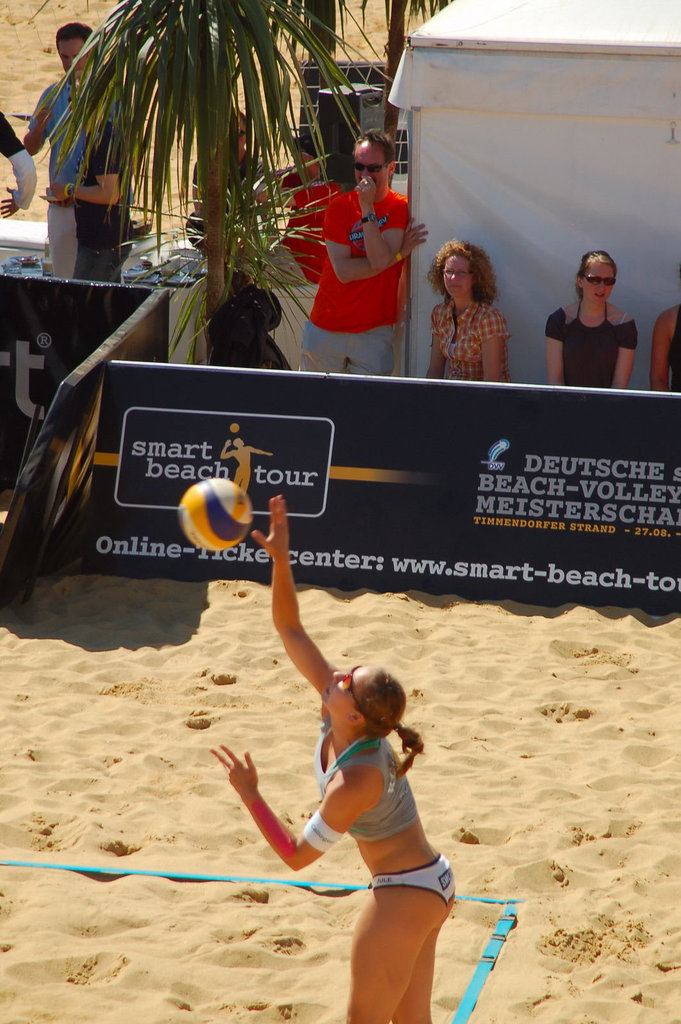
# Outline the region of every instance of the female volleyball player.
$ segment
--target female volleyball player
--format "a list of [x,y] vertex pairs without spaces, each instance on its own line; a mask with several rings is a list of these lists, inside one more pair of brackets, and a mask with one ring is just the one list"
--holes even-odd
[[[322,796],[321,804],[298,838],[292,835],[266,803],[259,791],[257,771],[248,752],[242,760],[225,746],[212,751],[227,771],[229,779],[269,845],[289,867],[298,871],[316,860],[347,832],[356,840],[361,855],[372,875],[372,886],[355,928],[351,957],[351,988],[346,1024],[429,1024],[436,939],[454,901],[454,881],[449,862],[435,851],[426,838],[405,773],[423,747],[419,734],[401,724],[406,701],[402,686],[383,669],[362,664],[347,672],[333,668],[302,626],[289,556],[289,534],[285,501],[279,496],[270,499],[270,535],[254,531],[253,536],[273,558],[272,607],[274,624],[294,665],[315,687],[323,699],[321,735],[315,754],[315,768]],[[387,738],[394,730],[400,739],[405,759],[397,762]]]

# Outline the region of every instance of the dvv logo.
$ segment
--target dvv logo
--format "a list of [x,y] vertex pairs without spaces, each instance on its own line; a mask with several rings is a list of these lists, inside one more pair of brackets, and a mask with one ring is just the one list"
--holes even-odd
[[486,459],[481,460],[486,467],[491,471],[499,471],[505,469],[505,464],[501,457],[510,447],[510,443],[505,437],[498,440],[489,448]]

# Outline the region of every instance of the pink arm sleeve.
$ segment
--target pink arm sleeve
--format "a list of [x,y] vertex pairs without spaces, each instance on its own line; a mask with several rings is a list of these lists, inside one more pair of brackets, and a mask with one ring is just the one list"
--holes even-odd
[[272,846],[274,850],[284,858],[288,858],[294,855],[296,851],[296,843],[284,826],[265,802],[261,799],[256,799],[249,808],[255,821],[263,835]]

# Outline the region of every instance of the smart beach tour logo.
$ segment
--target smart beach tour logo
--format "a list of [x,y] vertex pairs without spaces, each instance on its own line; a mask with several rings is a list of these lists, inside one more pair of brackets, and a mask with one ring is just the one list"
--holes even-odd
[[510,447],[510,443],[506,438],[502,438],[493,443],[487,452],[487,458],[480,461],[491,471],[500,471],[505,469],[505,462],[500,458]]
[[317,517],[325,512],[335,425],[329,418],[246,413],[237,411],[224,413],[142,407],[127,409],[124,417],[114,493],[115,502],[121,506],[143,509],[176,509],[183,494],[190,485],[209,478],[231,479],[248,493],[256,513],[267,513],[269,496],[278,492],[285,494],[291,515]]

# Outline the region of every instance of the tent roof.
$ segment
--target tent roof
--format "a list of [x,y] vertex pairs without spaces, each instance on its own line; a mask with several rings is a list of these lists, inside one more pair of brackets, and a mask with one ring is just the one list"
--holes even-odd
[[410,35],[409,42],[412,47],[437,47],[463,49],[484,49],[628,53],[678,54],[681,49],[681,3],[677,0],[601,0],[600,4],[591,0],[455,0],[447,8]]

